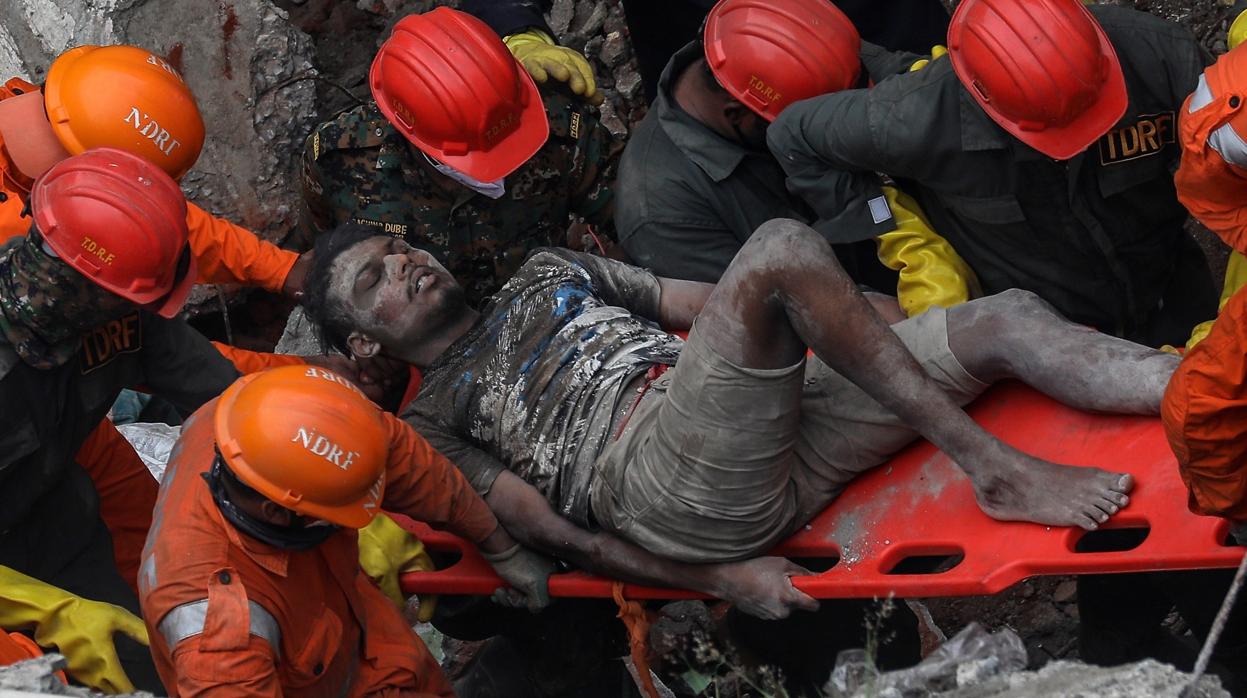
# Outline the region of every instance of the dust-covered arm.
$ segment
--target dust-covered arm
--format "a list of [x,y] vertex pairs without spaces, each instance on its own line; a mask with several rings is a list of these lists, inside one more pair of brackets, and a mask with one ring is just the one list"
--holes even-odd
[[556,513],[545,498],[533,487],[509,471],[503,471],[493,482],[486,500],[503,525],[522,544],[540,550],[588,571],[622,581],[649,585],[688,589],[730,601],[746,612],[762,618],[783,618],[794,609],[813,610],[818,603],[794,588],[788,578],[808,572],[783,558],[758,558],[738,563],[698,564],[682,562],[658,556],[615,535],[582,529]]
[[551,555],[590,572],[629,582],[694,590],[731,601],[747,612],[762,618],[785,617],[793,609],[808,609],[818,605],[812,599],[793,588],[787,577],[807,572],[783,558],[760,558],[743,562],[707,565],[684,563],[657,556],[616,536],[582,529],[557,514],[543,495],[535,488],[508,470],[505,465],[432,419],[417,413],[407,413],[403,418],[421,433],[431,445],[451,460],[484,498],[503,528],[522,545]]

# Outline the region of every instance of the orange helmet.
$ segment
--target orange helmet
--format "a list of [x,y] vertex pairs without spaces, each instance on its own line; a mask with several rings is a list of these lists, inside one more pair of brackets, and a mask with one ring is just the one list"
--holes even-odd
[[790,103],[818,95],[853,88],[857,83],[861,68],[859,54],[861,43],[857,30],[847,16],[828,0],[720,0],[708,14],[704,31],[705,55],[712,72],[721,85],[734,97],[770,122]]
[[408,16],[399,21],[373,60],[369,77],[372,94],[381,112],[411,143],[432,158],[476,180],[490,183],[516,170],[541,148],[548,136],[548,124],[541,96],[534,82],[491,28],[475,17],[446,7],[439,7],[427,13]]
[[956,9],[949,28],[948,47],[955,72],[968,91],[991,118],[1021,142],[1059,161],[1073,157],[1105,134],[1124,114],[1128,100],[1124,78],[1115,51],[1101,27],[1080,0],[964,0]]
[[377,513],[384,490],[384,474],[389,452],[388,433],[379,408],[347,380],[330,371],[312,366],[287,366],[244,376],[224,391],[217,406],[214,425],[217,446],[226,465],[239,480],[272,501],[298,513],[352,528],[365,527]]
[[151,307],[164,317],[176,316],[196,280],[188,246],[187,210],[185,198],[175,182],[164,171],[140,156],[114,148],[96,148],[57,163],[33,184],[31,195],[32,219],[48,247],[59,258],[99,286],[138,305]]
[[147,158],[177,180],[196,162],[204,143],[204,125],[192,93],[173,67],[160,57],[136,46],[82,46],[65,51],[52,63],[42,93],[29,93],[0,102],[0,130],[5,136],[5,145],[21,172],[35,178],[61,159],[97,147],[116,147]]

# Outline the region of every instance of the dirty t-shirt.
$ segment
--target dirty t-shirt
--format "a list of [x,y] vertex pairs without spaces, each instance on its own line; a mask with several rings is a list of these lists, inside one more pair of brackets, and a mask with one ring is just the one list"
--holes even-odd
[[631,395],[620,395],[630,380],[657,364],[674,365],[683,341],[661,330],[651,319],[657,318],[660,292],[657,279],[648,271],[607,259],[564,250],[544,249],[535,252],[489,302],[477,323],[426,370],[419,395],[401,416],[455,463],[483,495],[503,469],[508,469],[538,489],[561,514],[582,525],[589,524],[588,494],[595,459],[611,438],[615,413],[631,404]]

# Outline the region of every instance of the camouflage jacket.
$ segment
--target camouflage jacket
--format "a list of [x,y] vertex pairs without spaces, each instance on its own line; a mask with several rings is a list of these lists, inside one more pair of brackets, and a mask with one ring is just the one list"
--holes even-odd
[[612,187],[622,143],[610,136],[591,108],[560,95],[548,94],[543,96],[551,131],[547,142],[527,163],[505,178],[505,195],[493,201],[439,174],[380,113],[374,102],[354,108],[319,126],[305,142],[302,184],[306,221],[315,233],[351,220],[371,225],[434,253],[463,285],[471,302],[479,302],[495,292],[518,269],[531,250],[545,246],[565,246],[572,213],[582,217],[614,240]]

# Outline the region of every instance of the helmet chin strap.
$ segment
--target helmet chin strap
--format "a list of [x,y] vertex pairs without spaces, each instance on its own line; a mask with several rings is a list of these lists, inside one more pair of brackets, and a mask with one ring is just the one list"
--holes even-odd
[[234,487],[246,488],[224,464],[219,454],[215,459],[209,472],[202,475],[206,482],[218,508],[226,519],[241,532],[264,543],[279,549],[293,552],[309,550],[316,547],[340,531],[341,527],[336,525],[300,526],[281,526],[257,518],[230,500],[224,481],[229,480]]

